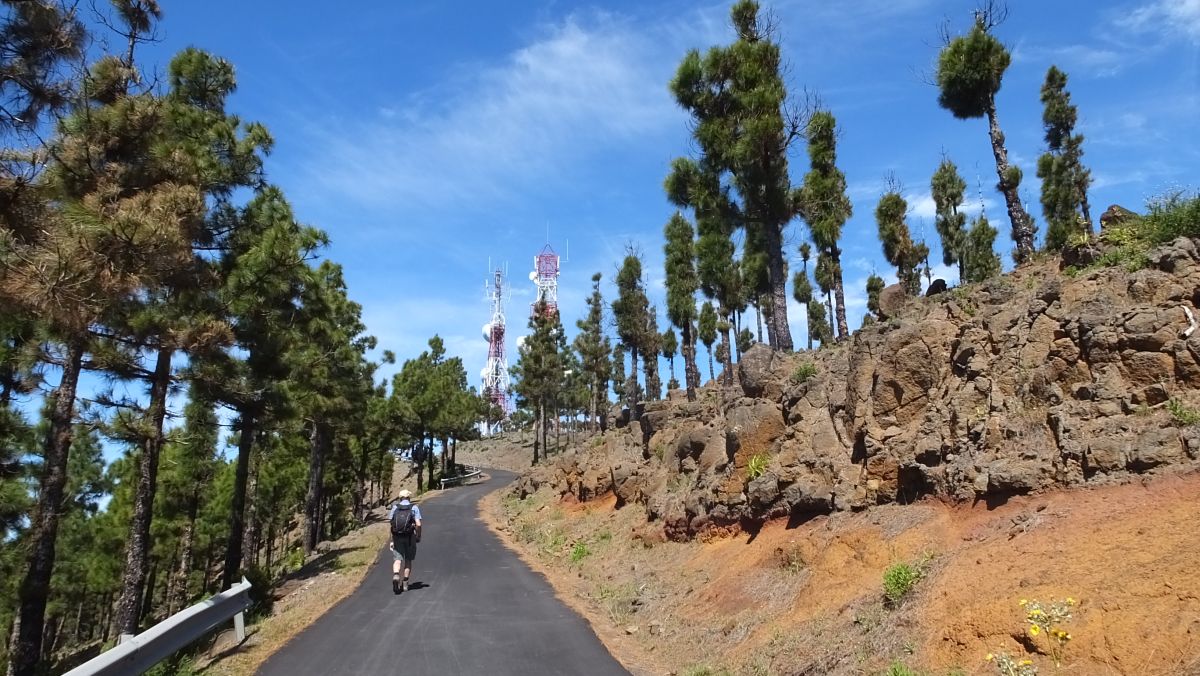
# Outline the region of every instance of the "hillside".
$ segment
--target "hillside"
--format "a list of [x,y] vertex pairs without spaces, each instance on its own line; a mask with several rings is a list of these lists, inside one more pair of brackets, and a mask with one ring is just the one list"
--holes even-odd
[[[1200,342],[1193,319],[1200,292],[1200,254],[1194,240],[1180,239],[1148,252],[1144,269],[1096,268],[1068,276],[1049,258],[988,282],[890,307],[889,318],[862,329],[848,343],[810,352],[779,354],[757,346],[742,356],[730,385],[708,382],[695,403],[678,397],[646,404],[642,418],[586,440],[526,473],[494,513],[516,542],[603,624],[630,629],[631,645],[678,672],[725,669],[740,673],[876,673],[900,663],[935,672],[997,673],[984,656],[1001,651],[1050,673],[1058,651],[1063,670],[1075,673],[1200,673],[1200,587],[1188,564],[1200,545],[1194,502],[1200,446]],[[1063,628],[1073,636],[1054,651],[1042,628],[1032,637],[1021,600],[1046,603],[1077,599]],[[521,443],[492,439],[464,452],[477,458],[500,446],[504,457],[520,461]],[[908,575],[912,590],[885,604],[882,579],[890,568],[894,583]]]

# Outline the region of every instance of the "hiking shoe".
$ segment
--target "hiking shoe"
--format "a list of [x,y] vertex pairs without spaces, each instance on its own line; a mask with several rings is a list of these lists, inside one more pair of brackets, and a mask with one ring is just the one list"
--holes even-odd
[[409,587],[409,584],[407,579],[405,579],[402,583],[401,590],[404,591],[408,591]]
[[393,575],[392,582],[393,593],[398,595],[402,591],[400,578],[399,575]]

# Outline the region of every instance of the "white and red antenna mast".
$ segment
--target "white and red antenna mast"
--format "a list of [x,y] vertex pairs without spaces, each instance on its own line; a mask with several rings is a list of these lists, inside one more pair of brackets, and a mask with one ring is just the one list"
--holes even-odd
[[496,269],[490,285],[485,281],[485,294],[492,307],[491,320],[482,327],[483,338],[488,342],[488,361],[481,374],[484,395],[494,405],[500,408],[506,418],[510,412],[509,391],[510,385],[508,367],[505,352],[505,338],[506,328],[504,310],[505,301],[504,274],[501,269]]
[[534,269],[529,273],[529,278],[537,287],[537,296],[531,308],[531,314],[535,311],[539,304],[544,304],[547,313],[557,313],[557,282],[560,270],[560,262],[559,257],[547,243],[540,253],[534,257]]

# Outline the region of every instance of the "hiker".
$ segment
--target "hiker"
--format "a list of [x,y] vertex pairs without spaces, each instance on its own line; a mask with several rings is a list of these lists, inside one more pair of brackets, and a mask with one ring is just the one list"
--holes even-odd
[[411,502],[411,491],[404,489],[399,492],[399,502],[393,505],[389,513],[389,518],[391,535],[389,546],[394,556],[392,583],[394,593],[400,593],[408,590],[408,582],[411,572],[412,561],[416,553],[416,545],[421,539],[422,520],[419,507]]

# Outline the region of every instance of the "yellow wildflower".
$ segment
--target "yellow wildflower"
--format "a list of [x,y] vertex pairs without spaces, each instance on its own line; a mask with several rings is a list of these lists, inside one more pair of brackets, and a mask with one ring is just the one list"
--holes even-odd
[[990,662],[994,660],[995,658],[994,654],[990,653],[988,653],[985,658],[985,661]]
[[1066,597],[1066,604],[1074,606],[1077,602],[1074,598],[1070,597]]
[[1027,660],[1022,660],[1019,664],[1019,666],[1028,666],[1033,664],[1032,660],[1026,659]]
[[1029,611],[1029,616],[1037,616],[1046,614],[1042,610],[1038,608],[1033,609]]
[[1040,627],[1035,624],[1030,626],[1029,630],[1030,636],[1037,636],[1040,632]]
[[1019,602],[1019,606],[1023,606],[1027,605],[1028,602],[1027,599],[1021,599]]

